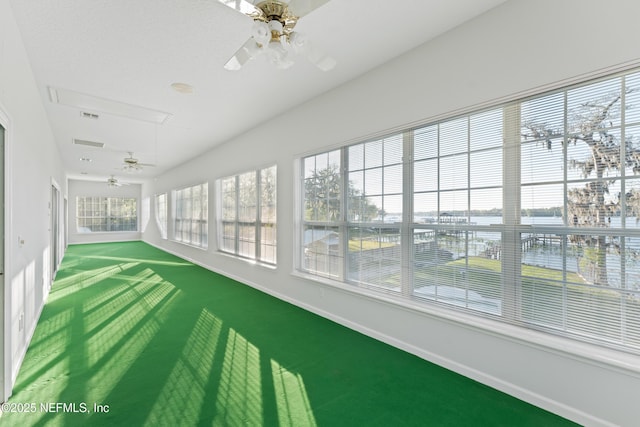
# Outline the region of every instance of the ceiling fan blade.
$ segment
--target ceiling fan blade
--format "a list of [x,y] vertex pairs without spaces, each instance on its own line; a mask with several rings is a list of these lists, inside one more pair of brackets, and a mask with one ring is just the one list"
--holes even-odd
[[[260,11],[254,6],[254,2],[252,2],[245,0],[217,0],[221,3],[229,7],[242,13],[247,15],[251,15]],[[256,0],[255,3],[259,3]]]
[[260,48],[253,37],[250,37],[236,52],[228,61],[224,66],[225,69],[233,71],[239,70],[245,64],[259,53],[260,53]]
[[107,185],[110,187],[117,187],[121,186],[121,185],[118,180],[114,175],[110,175],[112,176],[106,180]]
[[316,47],[312,43],[305,41],[303,46],[298,49],[300,54],[304,55],[310,62],[317,66],[320,70],[325,71],[329,71],[336,67],[337,61],[332,57],[327,54],[322,50]]
[[331,57],[308,41],[307,37],[303,33],[293,32],[289,36],[287,45],[287,48],[297,54],[305,56],[308,60],[319,68],[324,71],[329,71],[335,67],[337,63],[335,59]]
[[137,165],[145,167],[156,167],[156,165],[154,164],[141,163],[137,163]]
[[335,68],[337,61],[332,57],[326,54],[317,52],[318,54],[311,55],[307,55],[307,58],[322,71],[329,71]]
[[291,13],[300,18],[306,15],[328,2],[330,0],[290,0],[288,8]]

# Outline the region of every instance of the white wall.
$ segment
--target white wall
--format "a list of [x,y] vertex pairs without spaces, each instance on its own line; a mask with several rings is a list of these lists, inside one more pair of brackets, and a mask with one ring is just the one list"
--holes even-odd
[[146,218],[144,214],[144,205],[141,201],[141,184],[124,185],[119,187],[109,187],[106,182],[87,181],[75,180],[70,179],[68,184],[69,202],[68,222],[69,226],[68,234],[69,238],[69,244],[130,241],[141,239],[141,232],[109,232],[79,233],[76,226],[76,197],[90,196],[97,197],[123,197],[134,198],[138,200],[138,229],[141,230]]
[[302,154],[360,139],[397,127],[434,118],[475,105],[489,103],[553,85],[582,75],[640,60],[636,31],[640,5],[636,0],[615,0],[605,3],[594,0],[511,0],[494,10],[393,61],[256,128],[162,176],[143,188],[143,197],[202,181],[210,182],[210,218],[215,211],[213,184],[217,178],[274,163],[278,166],[278,268],[268,269],[217,253],[215,224],[210,225],[209,250],[201,250],[161,239],[152,220],[142,239],[275,295],[557,413],[587,425],[632,425],[637,422],[637,400],[640,387],[639,358],[482,320],[448,315],[446,311],[393,304],[381,298],[366,296],[349,287],[331,285],[294,274],[294,160]]
[[3,126],[7,128],[6,153],[7,170],[4,181],[6,196],[5,240],[4,313],[4,340],[3,363],[6,367],[0,400],[7,398],[37,321],[52,280],[50,254],[50,218],[51,186],[56,185],[61,193],[59,217],[63,219],[63,200],[66,193],[66,184],[59,154],[33,76],[27,56],[8,0],[0,0],[0,120],[4,117]]

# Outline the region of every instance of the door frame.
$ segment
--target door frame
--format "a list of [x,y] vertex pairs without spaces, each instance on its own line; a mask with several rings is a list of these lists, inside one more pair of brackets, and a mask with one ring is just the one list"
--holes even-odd
[[13,276],[11,266],[12,253],[10,243],[14,238],[10,224],[12,223],[12,213],[8,201],[12,200],[12,164],[11,160],[13,135],[12,120],[0,102],[0,125],[4,130],[4,141],[3,164],[0,171],[3,175],[4,192],[3,215],[4,219],[0,233],[5,238],[2,242],[4,259],[3,275],[0,279],[0,303],[2,307],[2,315],[0,321],[0,402],[6,402],[11,395],[13,383],[11,364],[10,342],[11,338],[11,296],[10,287],[6,284]]
[[64,225],[62,221],[63,216],[61,215],[62,199],[62,193],[60,185],[52,177],[51,181],[50,198],[50,253],[50,260],[51,264],[50,269],[50,279],[46,290],[47,294],[55,278],[62,256],[64,250],[62,246],[62,235],[64,231]]

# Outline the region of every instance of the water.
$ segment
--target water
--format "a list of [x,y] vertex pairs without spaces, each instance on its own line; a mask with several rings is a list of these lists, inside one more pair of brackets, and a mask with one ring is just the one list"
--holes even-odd
[[[522,264],[537,266],[581,274],[588,280],[589,271],[588,264],[583,260],[581,264],[579,257],[587,255],[580,246],[574,243],[569,243],[566,253],[564,253],[559,240],[552,239],[544,245],[539,243],[522,252]],[[609,238],[610,248],[606,256],[608,280],[611,287],[625,287],[629,289],[640,290],[640,237],[628,237],[624,239],[626,249],[623,257],[620,251],[614,249],[621,240]],[[501,232],[475,232],[469,241],[468,255],[479,255],[492,246],[500,244]],[[522,224],[535,225],[558,226],[564,230],[564,223],[562,217],[522,217]],[[494,224],[501,224],[503,218],[496,216],[474,216],[470,218],[471,224],[484,226]],[[440,246],[453,253],[455,259],[467,255],[464,245],[450,241]],[[625,227],[640,231],[640,224],[633,218],[627,218]],[[620,228],[623,219],[619,217],[611,217],[610,228]]]

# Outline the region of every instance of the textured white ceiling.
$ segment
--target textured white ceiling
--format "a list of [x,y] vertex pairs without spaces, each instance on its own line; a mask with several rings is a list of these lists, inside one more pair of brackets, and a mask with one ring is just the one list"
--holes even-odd
[[[338,61],[337,68],[323,73],[300,57],[289,70],[277,70],[261,58],[250,61],[241,71],[226,71],[222,66],[249,37],[252,20],[215,0],[11,0],[12,5],[54,133],[70,177],[101,180],[112,174],[125,175],[118,169],[130,150],[142,162],[157,165],[143,170],[139,177],[151,177],[190,159],[276,115],[366,72],[505,1],[495,0],[332,0],[302,18],[296,28]],[[97,120],[82,118],[78,108],[50,102],[49,87],[68,90],[116,102],[169,113],[170,119],[158,124],[100,112]],[[195,87],[193,94],[180,94],[169,87],[173,82],[185,82]],[[101,149],[73,145],[73,139],[103,142],[106,146]],[[92,162],[80,161],[81,157],[91,158]]]

